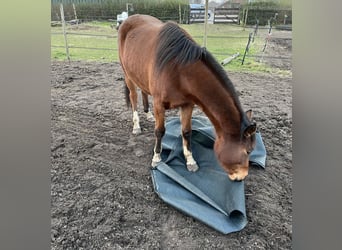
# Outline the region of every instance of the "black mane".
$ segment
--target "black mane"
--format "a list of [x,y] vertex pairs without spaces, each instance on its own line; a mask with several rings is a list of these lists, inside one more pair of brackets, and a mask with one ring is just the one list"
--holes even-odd
[[202,48],[195,43],[186,32],[182,29],[175,23],[171,22],[167,22],[160,31],[159,36],[156,57],[156,70],[160,71],[168,64],[172,61],[173,64],[183,65],[194,62],[200,59],[202,55]]
[[218,78],[223,87],[230,93],[242,116],[242,122],[245,122],[245,116],[243,111],[234,86],[222,67],[216,60],[209,51],[201,47],[192,39],[188,33],[173,22],[167,22],[160,31],[159,36],[156,57],[156,71],[160,73],[165,66],[171,63],[179,65],[185,65],[189,63],[192,63],[198,60],[202,60]]

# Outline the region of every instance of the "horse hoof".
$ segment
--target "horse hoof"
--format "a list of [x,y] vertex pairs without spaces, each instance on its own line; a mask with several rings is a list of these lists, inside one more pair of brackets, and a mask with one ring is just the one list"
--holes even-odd
[[191,164],[187,165],[187,167],[188,171],[195,172],[199,169],[198,165],[195,163],[196,164]]
[[161,158],[159,153],[155,153],[152,159],[152,163],[151,164],[152,168],[154,168],[161,162]]
[[134,135],[140,134],[141,132],[141,128],[134,128],[132,132]]
[[149,113],[146,113],[146,117],[149,122],[155,122],[155,119],[152,113],[151,112],[147,112]]
[[156,162],[157,161],[152,161],[151,166],[154,170],[157,166],[158,164],[159,162],[160,164],[160,161]]
[[155,122],[155,119],[153,115],[151,116],[150,116],[146,119],[150,122]]

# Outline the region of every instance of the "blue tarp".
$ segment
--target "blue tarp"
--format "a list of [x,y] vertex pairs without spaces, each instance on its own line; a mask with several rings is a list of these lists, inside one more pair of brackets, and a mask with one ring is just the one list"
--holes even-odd
[[[238,231],[246,227],[247,221],[245,207],[244,182],[234,182],[229,179],[226,173],[220,166],[216,158],[213,148],[215,137],[215,133],[213,127],[208,118],[201,116],[192,117],[192,149],[193,155],[199,166],[198,172],[191,172],[187,170],[182,147],[181,127],[179,118],[170,118],[166,123],[166,133],[162,141],[162,162],[157,165],[157,167],[151,170],[153,184],[155,191],[162,200],[183,212],[193,217],[211,227],[225,234]],[[256,165],[264,168],[266,160],[266,151],[260,133],[256,134],[256,147],[252,152],[250,156],[250,165]]]

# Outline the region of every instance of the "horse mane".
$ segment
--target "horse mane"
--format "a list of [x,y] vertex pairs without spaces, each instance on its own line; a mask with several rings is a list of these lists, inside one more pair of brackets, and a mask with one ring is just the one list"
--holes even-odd
[[212,55],[212,54],[204,49],[202,59],[211,70],[211,71],[216,73],[216,75],[220,80],[220,82],[225,89],[229,92],[234,102],[240,113],[241,117],[241,135],[244,130],[250,125],[250,121],[248,120],[246,115],[242,108],[241,104],[238,97],[237,93],[233,84],[227,75],[226,71],[223,68]]
[[156,68],[158,72],[159,72],[168,64],[172,61],[173,64],[183,65],[194,62],[201,58],[202,54],[202,48],[197,45],[186,31],[179,27],[176,23],[172,22],[166,22],[159,33],[156,57]]
[[226,72],[221,65],[220,65],[209,51],[203,51],[204,55],[202,59],[211,70],[211,71],[215,73],[218,78],[219,78],[222,85],[231,95],[239,109],[242,111],[240,101],[238,100],[238,96],[234,86],[230,79],[228,77]]
[[242,109],[237,93],[233,84],[227,75],[227,74],[223,68],[216,60],[209,51],[199,46],[186,31],[173,22],[166,22],[159,33],[156,57],[156,68],[157,72],[161,72],[164,67],[169,64],[185,65],[189,63],[193,63],[198,60],[202,60],[217,77],[222,85],[230,94],[241,115],[241,124],[244,128],[248,122],[245,114]]

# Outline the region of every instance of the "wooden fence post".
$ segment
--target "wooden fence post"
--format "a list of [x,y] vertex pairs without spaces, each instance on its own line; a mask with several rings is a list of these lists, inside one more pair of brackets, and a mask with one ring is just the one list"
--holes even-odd
[[245,64],[244,63],[245,58],[246,54],[249,50],[250,44],[252,37],[253,33],[251,31],[249,34],[248,42],[246,46],[246,47],[242,61],[241,65]]
[[179,3],[179,24],[183,23],[182,22],[181,13],[181,6]]
[[243,29],[244,31],[247,24],[248,12],[248,5],[245,12],[244,24]]
[[253,36],[252,41],[254,43],[255,36],[257,35],[259,23],[259,19],[256,19],[256,24],[255,24]]
[[205,3],[205,10],[204,25],[204,32],[203,47],[207,48],[207,38],[208,22],[208,1],[210,0],[206,0]]
[[68,61],[70,62],[69,48],[68,47],[67,36],[66,32],[65,23],[64,12],[63,5],[61,2],[60,6],[61,18],[63,33],[65,42],[66,53]]
[[76,10],[74,2],[73,4],[73,9],[75,17],[77,27],[78,29],[78,22],[79,24],[78,20]]

